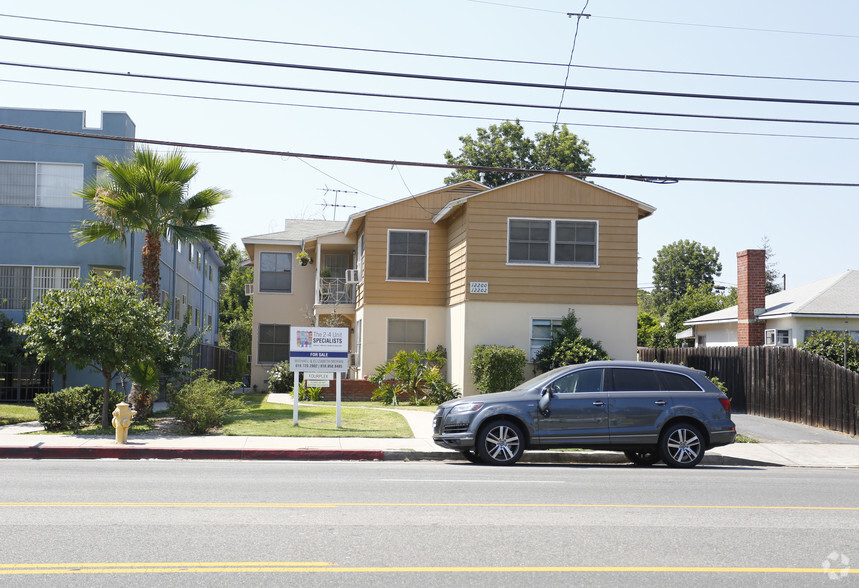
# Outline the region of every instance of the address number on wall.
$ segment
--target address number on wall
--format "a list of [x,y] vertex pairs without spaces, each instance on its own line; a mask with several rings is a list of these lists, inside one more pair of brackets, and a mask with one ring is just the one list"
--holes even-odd
[[470,293],[475,294],[489,294],[489,286],[488,282],[470,282]]

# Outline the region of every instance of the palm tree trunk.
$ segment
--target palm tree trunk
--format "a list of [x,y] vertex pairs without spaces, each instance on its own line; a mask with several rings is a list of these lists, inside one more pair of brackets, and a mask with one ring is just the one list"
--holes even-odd
[[145,289],[145,296],[156,304],[159,303],[160,285],[160,259],[161,247],[160,236],[147,231],[145,235],[145,242],[142,251],[142,260],[143,272],[142,279]]

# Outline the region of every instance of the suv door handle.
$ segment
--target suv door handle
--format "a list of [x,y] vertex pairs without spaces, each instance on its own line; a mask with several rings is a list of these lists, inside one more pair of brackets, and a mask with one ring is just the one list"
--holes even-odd
[[655,404],[659,406],[665,406],[666,404],[667,403],[663,400],[659,400],[655,401]]
[[606,404],[602,401],[601,401],[597,400],[599,401],[594,401],[593,404],[595,406],[603,406]]

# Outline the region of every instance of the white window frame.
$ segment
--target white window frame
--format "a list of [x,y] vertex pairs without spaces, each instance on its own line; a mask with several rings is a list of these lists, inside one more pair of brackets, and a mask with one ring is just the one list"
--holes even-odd
[[[563,318],[559,317],[531,317],[529,324],[529,362],[534,362],[537,354],[541,348],[552,341],[552,334],[554,333],[554,329],[561,326]],[[550,337],[547,339],[534,337],[534,329],[536,321],[549,321]],[[543,344],[535,348],[535,341],[546,341]]]
[[[390,360],[393,356],[388,357],[389,353],[389,349],[392,343],[390,339],[390,321],[406,321],[423,322],[423,338],[422,349],[419,351],[426,351],[427,343],[427,320],[425,319],[410,317],[388,317],[386,321],[386,335],[385,339],[386,349],[386,360]],[[416,343],[406,342],[395,342],[396,344],[419,345]]]
[[[265,251],[260,252],[259,273],[259,282],[260,286],[258,292],[259,293],[292,294],[294,290],[294,274],[295,262],[293,253],[281,251]],[[288,289],[264,289],[262,276],[263,272],[263,264],[262,260],[264,255],[283,255],[288,256],[289,262],[289,269],[288,271],[290,276]],[[265,272],[268,273],[277,273],[275,272]]]
[[766,329],[764,332],[765,337],[764,346],[791,346],[791,329]]
[[[281,361],[288,361],[290,345],[289,334],[291,324],[275,323],[259,323],[257,326],[256,351],[256,365],[273,365]],[[276,341],[272,342],[261,342],[261,332],[263,327],[269,327],[267,326],[278,327],[285,327],[286,337],[286,341],[285,343],[287,351],[286,357],[282,360],[264,361],[261,359],[263,354],[260,351],[260,345],[269,345],[273,346],[284,345]]]
[[[386,281],[428,283],[429,231],[427,230],[398,229],[388,229],[387,234],[386,265]],[[425,237],[424,266],[424,278],[392,277],[390,273],[391,271],[391,237],[392,233],[423,233]]]
[[[599,221],[591,219],[543,218],[519,217],[508,217],[506,242],[507,250],[507,265],[516,266],[525,266],[599,268]],[[511,234],[511,224],[515,221],[528,221],[549,222],[549,261],[535,261],[511,260],[510,256]],[[594,248],[594,262],[578,262],[556,261],[556,251],[557,245],[556,230],[558,222],[563,223],[589,223],[594,225],[595,240],[593,244]]]
[[[0,205],[48,208],[82,209],[84,199],[76,196],[75,192],[82,190],[84,185],[84,165],[76,163],[19,161],[13,161],[3,160],[0,164],[15,164],[33,166],[33,194],[20,194],[18,195],[28,199],[28,204],[5,204],[0,201]],[[50,185],[51,191],[47,192],[49,184],[46,180],[49,166],[68,168],[74,168],[78,173],[73,174],[75,178],[70,182],[68,176],[60,177],[59,185]],[[67,194],[65,188],[71,188]],[[61,192],[55,189],[60,188]]]
[[[45,293],[51,290],[66,290],[70,288],[72,280],[80,278],[80,266],[15,265],[3,263],[2,267],[22,268],[26,276],[27,284],[23,285],[27,291],[21,299],[22,308],[4,307],[10,303],[0,300],[0,306],[5,310],[28,310],[34,304],[42,300]],[[50,270],[51,275],[36,275],[41,271]]]

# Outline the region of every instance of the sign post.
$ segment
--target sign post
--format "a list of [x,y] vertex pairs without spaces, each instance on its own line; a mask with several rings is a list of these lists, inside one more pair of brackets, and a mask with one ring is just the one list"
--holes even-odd
[[348,371],[348,328],[312,327],[290,327],[290,345],[289,364],[295,375],[293,424],[298,425],[298,390],[299,372],[309,372],[334,371],[336,375],[336,427],[341,428],[341,372]]

